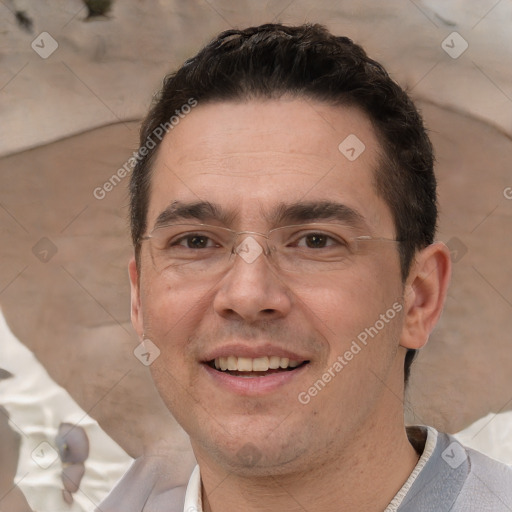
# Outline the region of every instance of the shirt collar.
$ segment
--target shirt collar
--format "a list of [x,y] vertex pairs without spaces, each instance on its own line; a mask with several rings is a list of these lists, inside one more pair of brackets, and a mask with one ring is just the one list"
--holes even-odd
[[197,464],[190,477],[186,492],[185,499],[184,508],[184,512],[203,512],[202,503],[201,480],[199,467]]
[[437,442],[438,432],[434,429],[430,427],[410,427],[410,433],[408,430],[408,435],[416,440],[422,435],[416,430],[426,430],[426,441],[419,460],[409,477],[402,487],[395,496],[384,512],[396,512],[419,475],[431,457],[435,449]]

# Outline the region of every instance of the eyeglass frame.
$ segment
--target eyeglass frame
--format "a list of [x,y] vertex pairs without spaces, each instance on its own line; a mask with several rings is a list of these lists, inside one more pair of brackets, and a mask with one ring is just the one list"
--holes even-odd
[[[263,253],[268,257],[272,252],[268,243],[272,232],[292,228],[304,228],[311,229],[320,226],[324,228],[328,228],[328,226],[346,226],[340,223],[317,223],[319,222],[294,224],[272,228],[266,233],[245,230],[239,231],[223,226],[201,223],[191,223],[181,222],[179,223],[171,223],[158,226],[153,229],[150,233],[139,238],[139,244],[147,240],[155,239],[153,233],[170,226],[189,226],[197,230],[208,229],[221,230],[230,234],[231,248],[229,252],[225,252],[231,257],[233,255],[241,255],[237,249],[242,245],[242,241],[237,247],[236,243],[240,235],[255,236],[261,236],[267,240],[266,249],[259,243]],[[360,235],[360,236],[343,239],[346,243],[357,242],[375,241],[382,242],[392,242],[398,244],[403,243],[403,240],[392,238],[380,237],[376,237],[369,235]],[[279,268],[279,264],[273,263]]]

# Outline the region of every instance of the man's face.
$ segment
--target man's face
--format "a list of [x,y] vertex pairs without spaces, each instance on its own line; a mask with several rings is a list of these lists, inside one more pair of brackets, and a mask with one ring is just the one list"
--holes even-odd
[[[296,273],[276,268],[263,252],[253,260],[236,254],[221,274],[155,264],[152,240],[143,241],[138,283],[132,263],[133,319],[137,331],[159,347],[160,355],[150,366],[157,388],[171,412],[188,432],[199,460],[207,457],[226,468],[270,473],[297,469],[338,456],[355,439],[384,419],[402,414],[401,392],[404,349],[398,346],[403,321],[399,301],[403,293],[397,244],[385,242],[364,242],[341,268]],[[147,222],[149,233],[164,210],[205,202],[215,205],[215,211],[199,208],[205,216],[196,219],[190,212],[179,222],[212,224],[237,230],[265,233],[284,224],[324,223],[345,224],[353,234],[393,239],[396,235],[390,210],[374,189],[372,177],[378,165],[379,144],[370,121],[359,110],[300,99],[200,104],[164,138],[154,165]],[[220,357],[231,357],[241,367],[251,360],[269,357],[269,362],[287,358],[300,363],[298,367],[258,372],[216,370]],[[357,214],[325,218],[317,204],[341,205]],[[265,238],[256,235],[251,238],[266,249]],[[363,152],[354,159],[362,146],[355,146],[355,136],[366,146]],[[249,236],[239,235],[237,244]]]

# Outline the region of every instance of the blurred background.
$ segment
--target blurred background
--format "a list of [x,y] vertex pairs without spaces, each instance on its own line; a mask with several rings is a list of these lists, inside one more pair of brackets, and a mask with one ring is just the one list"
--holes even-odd
[[[221,30],[278,21],[290,24],[316,21],[362,45],[412,95],[422,112],[436,150],[441,212],[438,238],[448,244],[455,268],[443,318],[413,366],[405,408],[408,423],[427,424],[458,435],[462,441],[512,465],[512,30],[512,0],[434,0],[346,1],[322,0],[154,0],[94,1],[0,0],[0,432],[0,511],[92,511],[136,459],[187,445],[186,438],[157,396],[129,318],[129,290],[126,266],[130,253],[127,213],[129,172],[119,173],[137,147],[139,123],[166,73],[172,71]],[[74,433],[62,442],[63,431]]]

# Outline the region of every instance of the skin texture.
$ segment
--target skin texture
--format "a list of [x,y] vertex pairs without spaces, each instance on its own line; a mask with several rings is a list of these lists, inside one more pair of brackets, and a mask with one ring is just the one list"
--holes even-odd
[[[401,282],[398,254],[394,244],[380,244],[342,270],[310,279],[277,273],[262,256],[250,264],[237,257],[232,268],[218,279],[189,281],[160,275],[151,260],[148,243],[143,244],[140,270],[132,259],[129,268],[132,287],[132,321],[138,334],[156,344],[162,353],[151,366],[152,376],[165,403],[189,435],[202,471],[204,510],[295,510],[304,509],[338,510],[341,498],[347,510],[383,510],[405,481],[419,458],[406,437],[403,421],[403,360],[406,348],[423,347],[440,314],[450,274],[449,253],[443,244],[435,244],[419,252],[406,283]],[[264,232],[275,227],[275,209],[284,203],[333,201],[347,205],[362,214],[361,234],[392,238],[396,235],[390,210],[373,188],[372,173],[378,165],[378,139],[368,119],[355,109],[330,106],[308,100],[288,99],[199,105],[162,143],[154,168],[148,218],[150,230],[159,214],[173,201],[189,202],[210,201],[231,214],[227,228]],[[236,355],[249,350],[287,350],[310,362],[284,384],[269,392],[237,393],[220,385],[204,365],[214,352],[236,344],[230,351]],[[398,301],[402,311],[306,406],[297,401],[298,394],[308,389],[349,349],[353,340]],[[349,134],[356,134],[367,149],[352,163],[337,148]],[[219,224],[220,219],[206,219]]]

